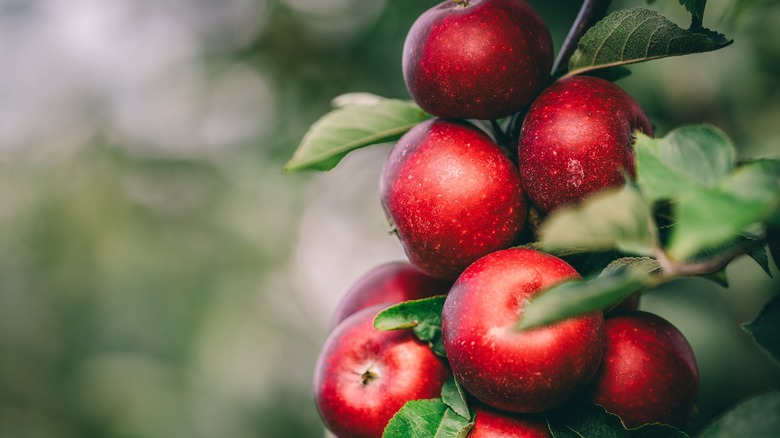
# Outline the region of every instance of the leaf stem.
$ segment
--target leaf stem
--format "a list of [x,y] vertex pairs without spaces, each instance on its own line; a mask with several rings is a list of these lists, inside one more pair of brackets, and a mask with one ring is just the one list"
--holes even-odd
[[565,39],[552,68],[552,75],[554,76],[565,72],[569,60],[576,49],[578,42],[585,32],[604,16],[612,0],[584,0],[580,10],[568,34]]

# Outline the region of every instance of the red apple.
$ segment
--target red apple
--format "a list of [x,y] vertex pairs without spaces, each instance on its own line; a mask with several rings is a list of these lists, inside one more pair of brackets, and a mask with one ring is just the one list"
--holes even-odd
[[315,401],[322,419],[328,429],[340,438],[380,437],[385,427],[394,414],[409,400],[433,398],[440,396],[441,387],[451,374],[445,362],[437,356],[409,330],[393,331],[381,331],[373,328],[373,318],[385,306],[379,305],[364,309],[352,315],[340,323],[329,336],[321,351],[316,364],[314,380]]
[[397,261],[383,264],[374,268],[358,279],[340,300],[334,313],[333,323],[334,327],[348,316],[364,308],[379,304],[390,305],[410,300],[415,300],[448,293],[453,281],[439,279],[432,277],[405,261]]
[[480,404],[476,404],[472,406],[475,413],[475,420],[474,424],[467,438],[550,438],[552,437],[544,417],[531,414],[514,414],[493,409],[485,405]]
[[425,111],[442,118],[494,119],[508,116],[526,107],[548,82],[553,58],[552,40],[549,31],[541,18],[525,0],[447,0],[426,11],[413,24],[405,40],[402,59],[403,74],[407,88],[413,98]]
[[444,304],[442,316],[442,333],[445,350],[454,374],[463,387],[479,401],[501,410],[522,413],[540,412],[556,406],[571,398],[590,381],[597,370],[603,356],[604,340],[604,320],[602,312],[598,311],[535,329],[520,332],[516,327],[529,300],[546,289],[562,281],[579,278],[578,273],[564,261],[551,255],[528,249],[513,248],[495,252],[480,259],[466,269],[453,285]]
[[399,140],[388,157],[381,174],[380,185],[381,202],[389,220],[393,225],[411,263],[435,277],[454,279],[470,264],[482,256],[511,245],[519,234],[525,222],[526,205],[517,169],[488,135],[467,123],[441,120],[429,120],[414,127]]
[[595,77],[577,76],[559,80],[543,91],[531,106],[522,126],[518,149],[519,167],[524,189],[533,203],[548,213],[561,205],[578,202],[592,193],[624,184],[624,176],[633,177],[635,172],[635,159],[632,147],[636,130],[652,135],[652,128],[645,113],[629,94],[612,83]]
[[619,416],[627,427],[638,427],[646,423],[662,423],[680,428],[684,427],[691,413],[696,400],[699,387],[698,367],[692,349],[680,331],[660,316],[642,311],[634,311],[607,318],[605,326],[607,339],[605,359],[589,390],[589,398],[609,411]]

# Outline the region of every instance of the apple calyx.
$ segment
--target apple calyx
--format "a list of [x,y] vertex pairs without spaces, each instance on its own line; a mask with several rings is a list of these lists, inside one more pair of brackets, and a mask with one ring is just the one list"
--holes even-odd
[[377,372],[372,363],[372,365],[367,368],[360,376],[360,381],[364,386],[368,386],[371,382],[380,377],[380,374]]
[[469,6],[469,0],[452,0],[456,5],[463,8]]

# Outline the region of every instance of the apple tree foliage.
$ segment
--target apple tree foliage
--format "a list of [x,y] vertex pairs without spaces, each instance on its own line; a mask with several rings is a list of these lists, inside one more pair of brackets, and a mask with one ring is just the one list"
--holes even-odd
[[[750,256],[770,275],[765,234],[766,226],[780,226],[780,159],[740,159],[732,142],[722,130],[710,125],[682,126],[655,140],[638,132],[635,144],[636,178],[619,189],[598,193],[576,206],[560,208],[534,226],[534,239],[524,245],[575,261],[585,280],[561,282],[530,303],[517,326],[520,331],[598,309],[608,310],[630,296],[682,277],[699,276],[728,286],[725,268],[735,257]],[[702,26],[706,0],[679,0],[692,17],[690,28],[682,28],[653,9],[639,8],[616,10],[589,28],[579,40],[564,75],[591,74],[614,78],[628,73],[624,65],[656,59],[717,50],[732,44],[732,40]],[[415,125],[431,118],[414,103],[355,92],[334,99],[334,110],[321,118],[309,130],[285,168],[289,172],[308,170],[330,171],[350,152],[363,147],[395,141]],[[466,437],[475,417],[459,384],[454,379],[444,385],[440,399],[410,401],[392,418],[385,431],[384,437]],[[626,429],[618,418],[595,404],[546,415],[550,431],[554,437],[686,437],[686,433],[663,425],[646,425],[637,429]],[[780,393],[774,391],[743,402],[701,430],[698,437],[771,436],[780,429]],[[441,312],[444,295],[395,305],[377,315],[374,326],[383,330],[411,329],[439,355],[445,356],[441,338]],[[753,321],[742,326],[763,350],[780,363],[780,297],[773,298]],[[491,133],[500,141],[511,135],[494,122]]]

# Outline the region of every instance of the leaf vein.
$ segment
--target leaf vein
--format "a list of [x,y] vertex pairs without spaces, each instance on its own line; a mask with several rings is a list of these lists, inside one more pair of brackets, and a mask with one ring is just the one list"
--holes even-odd
[[625,14],[625,16],[620,19],[610,31],[606,34],[605,38],[603,38],[601,42],[597,47],[594,53],[591,63],[592,65],[596,65],[596,60],[601,53],[603,48],[606,43],[612,36],[622,24],[630,18],[629,14]]

